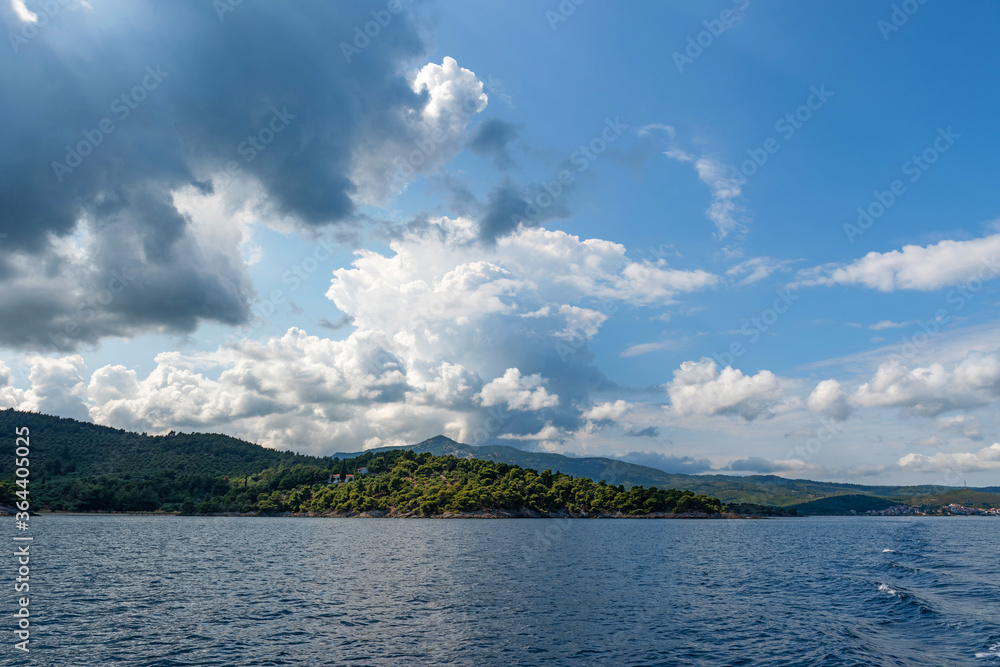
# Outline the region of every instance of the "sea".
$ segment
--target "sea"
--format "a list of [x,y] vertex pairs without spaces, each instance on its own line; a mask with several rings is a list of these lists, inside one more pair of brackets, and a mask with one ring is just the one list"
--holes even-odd
[[[16,650],[13,583],[17,567],[10,548],[0,560],[2,594],[0,665],[169,667],[255,665],[506,665],[868,665],[889,666],[1000,665],[1000,520],[990,517],[831,517],[746,520],[547,519],[363,519],[44,515],[31,519],[30,654]],[[9,546],[16,531],[12,520],[1,520]]]

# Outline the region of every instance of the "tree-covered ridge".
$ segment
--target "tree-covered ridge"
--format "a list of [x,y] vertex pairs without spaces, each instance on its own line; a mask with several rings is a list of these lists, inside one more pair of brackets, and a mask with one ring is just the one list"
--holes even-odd
[[545,470],[540,473],[504,463],[404,451],[373,453],[365,464],[375,474],[359,478],[353,483],[322,487],[294,507],[295,494],[290,494],[287,509],[291,511],[324,512],[384,512],[431,515],[446,512],[466,512],[480,510],[528,510],[540,513],[566,512],[573,515],[620,513],[632,515],[699,512],[715,514],[722,510],[719,500],[690,492],[634,486],[629,489]]

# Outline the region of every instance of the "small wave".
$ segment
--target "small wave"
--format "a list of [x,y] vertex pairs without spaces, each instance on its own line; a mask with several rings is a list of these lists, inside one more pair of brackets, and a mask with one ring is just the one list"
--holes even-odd
[[887,584],[883,583],[878,586],[878,591],[881,592],[887,593],[892,596],[896,596],[898,592]]
[[989,647],[988,651],[982,652],[977,652],[974,656],[978,659],[991,658],[995,658],[1000,657],[1000,643],[997,643]]
[[886,548],[882,550],[882,553],[897,553],[897,551],[892,549]]

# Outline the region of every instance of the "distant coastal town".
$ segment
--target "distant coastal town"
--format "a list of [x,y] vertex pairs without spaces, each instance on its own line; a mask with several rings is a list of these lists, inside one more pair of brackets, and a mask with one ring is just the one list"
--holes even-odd
[[[932,516],[962,515],[967,516],[1000,516],[1000,508],[990,508],[986,509],[964,506],[954,503],[938,508],[929,508],[921,506],[901,504],[880,510],[868,510],[862,514],[872,516],[900,516],[909,515]],[[858,514],[852,510],[850,514]]]

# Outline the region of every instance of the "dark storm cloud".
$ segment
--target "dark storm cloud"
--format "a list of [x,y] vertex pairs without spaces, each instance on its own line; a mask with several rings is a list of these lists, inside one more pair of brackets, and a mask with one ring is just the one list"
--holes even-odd
[[[354,213],[351,164],[356,148],[375,138],[406,137],[401,119],[408,110],[419,113],[428,96],[412,92],[401,68],[425,49],[406,13],[397,14],[364,49],[347,59],[339,47],[387,3],[242,3],[220,17],[210,1],[176,0],[166,3],[141,2],[95,3],[93,9],[67,8],[31,32],[31,40],[0,50],[0,143],[0,345],[70,349],[110,335],[131,335],[150,328],[173,332],[191,331],[204,319],[233,324],[246,322],[253,293],[240,254],[203,239],[175,206],[170,193],[187,186],[211,192],[210,177],[226,170],[258,180],[270,207],[310,228],[346,222]],[[86,220],[90,243],[84,269],[65,267],[57,242],[79,230],[78,221]],[[5,33],[22,34],[23,25],[4,2],[0,14]]]
[[471,150],[477,154],[492,157],[499,167],[506,169],[511,165],[511,159],[508,152],[508,145],[517,137],[517,130],[515,126],[505,121],[494,119],[490,119],[483,122],[478,128],[468,145]]

